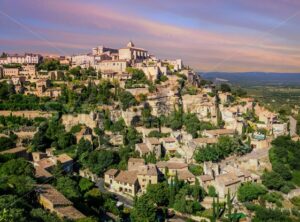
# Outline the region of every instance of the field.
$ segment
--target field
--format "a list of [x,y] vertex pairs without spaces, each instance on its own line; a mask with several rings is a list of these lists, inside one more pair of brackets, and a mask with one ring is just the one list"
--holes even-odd
[[256,99],[267,107],[273,110],[280,111],[280,110],[284,110],[288,112],[294,107],[300,105],[300,86],[250,86],[248,87],[243,87],[243,89],[247,91],[248,95]]
[[207,74],[200,75],[204,78],[212,81],[217,84],[219,84],[223,82],[232,85],[232,88],[241,88],[247,91],[248,96],[254,97],[256,99],[265,106],[271,109],[271,110],[280,111],[284,114],[289,114],[292,108],[297,107],[298,110],[300,106],[300,74],[298,73],[290,74],[292,73],[205,73]]

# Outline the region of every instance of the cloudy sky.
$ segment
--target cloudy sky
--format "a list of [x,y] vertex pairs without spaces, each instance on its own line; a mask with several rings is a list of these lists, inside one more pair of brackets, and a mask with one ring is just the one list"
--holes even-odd
[[123,46],[131,39],[136,46],[148,49],[150,53],[160,58],[182,58],[185,64],[189,65],[197,70],[205,72],[214,71],[255,71],[278,72],[300,72],[300,0],[294,0],[108,0],[0,0],[0,52],[4,51],[12,53],[35,52],[46,54],[66,55],[91,51],[92,46],[102,45],[119,48]]

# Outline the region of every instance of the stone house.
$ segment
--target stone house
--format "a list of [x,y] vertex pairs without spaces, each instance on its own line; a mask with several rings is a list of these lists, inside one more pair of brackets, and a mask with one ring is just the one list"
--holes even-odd
[[179,143],[178,142],[175,138],[171,137],[160,138],[162,145],[163,149],[165,153],[165,154],[170,155],[175,155],[176,152],[179,147]]
[[57,162],[61,163],[62,169],[66,172],[72,172],[73,170],[73,159],[69,156],[66,154],[61,154],[57,156],[52,156],[48,157],[47,153],[35,152],[33,154],[32,152],[33,160],[33,164],[36,169],[41,169],[45,170],[49,172],[59,163]]
[[161,157],[161,143],[157,138],[153,137],[147,137],[145,138],[144,139],[144,143],[146,144],[150,151],[151,152],[155,153],[156,157],[159,158]]
[[88,168],[84,169],[80,169],[79,171],[79,175],[84,178],[88,179],[95,183],[97,183],[99,181],[99,177],[95,174],[91,172]]
[[44,184],[42,185],[38,185],[36,188],[36,192],[38,197],[38,201],[43,208],[57,214],[60,218],[72,220],[77,220],[83,218],[85,218],[85,215],[84,215],[74,207],[73,208],[73,203],[69,200],[52,186],[48,184]]
[[202,134],[203,134],[203,136],[210,138],[217,138],[221,136],[233,136],[236,132],[235,130],[231,129],[217,129],[213,130],[204,130]]
[[141,167],[145,165],[145,160],[140,158],[129,158],[128,163],[128,170],[130,171],[134,170],[138,170]]
[[19,76],[20,69],[18,68],[3,68],[3,72],[4,78],[11,78],[13,76]]
[[112,189],[116,192],[122,194],[128,195],[134,197],[137,193],[138,192],[140,187],[139,186],[138,179],[137,175],[138,171],[120,171],[118,175],[115,177],[112,185]]
[[105,185],[110,189],[114,188],[113,187],[113,184],[116,176],[118,175],[119,171],[120,170],[114,169],[110,169],[106,171],[104,175],[104,177]]
[[44,96],[45,96],[56,99],[61,95],[61,88],[57,87],[56,88],[52,88],[48,89],[44,92]]

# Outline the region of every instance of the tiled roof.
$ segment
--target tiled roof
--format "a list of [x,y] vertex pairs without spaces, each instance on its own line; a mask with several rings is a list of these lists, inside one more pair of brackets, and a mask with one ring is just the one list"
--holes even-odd
[[44,169],[46,169],[54,166],[55,165],[54,161],[50,158],[45,158],[37,162],[38,166]]
[[201,175],[200,178],[201,181],[204,182],[210,181],[214,179],[211,175]]
[[185,163],[177,162],[173,162],[167,161],[169,162],[163,161],[161,161],[156,164],[158,168],[163,168],[167,167],[169,169],[183,169],[188,167],[189,166]]
[[186,169],[177,171],[178,173],[178,178],[181,180],[186,180],[191,178],[195,178],[195,174],[194,176],[188,169]]
[[235,130],[231,129],[217,129],[213,130],[208,130],[204,131],[208,134],[215,135],[219,135],[234,134],[235,132]]
[[132,185],[137,181],[137,173],[139,172],[135,171],[120,171],[120,172],[116,178],[115,177],[115,181],[124,183],[128,183]]
[[172,137],[168,137],[160,139],[166,143],[172,143],[176,142],[176,139]]
[[35,177],[38,178],[49,178],[53,176],[53,175],[43,168],[39,166],[38,166],[36,167],[35,168]]
[[140,158],[129,158],[128,162],[139,163],[145,163],[145,160]]
[[44,184],[42,185],[38,185],[36,191],[37,189],[38,194],[49,200],[54,206],[61,205],[65,206],[68,205],[72,205],[72,202],[69,200],[62,194],[58,191],[52,186],[48,184]]
[[140,144],[136,144],[136,145],[139,149],[140,150],[142,155],[149,153],[150,151],[148,147],[145,143],[138,143]]
[[112,176],[116,176],[116,174],[120,171],[116,169],[110,169],[106,171],[105,174],[108,175]]
[[216,181],[221,184],[225,186],[228,186],[241,182],[241,181],[237,176],[232,173],[225,173],[227,174],[223,174],[216,176]]
[[160,142],[157,138],[153,137],[148,137],[147,140],[148,140],[150,144],[155,145],[159,145],[160,143]]
[[68,206],[64,207],[59,207],[55,208],[55,211],[59,214],[63,215],[65,217],[72,220],[77,220],[85,217],[86,216],[82,214],[82,213],[72,206]]
[[57,161],[62,162],[60,163],[65,163],[73,160],[69,155],[65,154],[61,154],[57,156]]
[[156,166],[157,165],[151,164],[147,164],[149,165],[141,166],[139,167],[138,172],[139,175],[143,175],[156,176],[158,175],[158,170]]

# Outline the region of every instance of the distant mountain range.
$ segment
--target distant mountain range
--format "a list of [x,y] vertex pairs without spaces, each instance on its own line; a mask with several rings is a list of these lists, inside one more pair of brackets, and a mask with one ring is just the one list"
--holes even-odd
[[300,86],[300,73],[276,73],[254,72],[245,72],[237,73],[217,72],[213,72],[201,74],[201,72],[198,72],[199,75],[205,79],[207,79],[216,82],[227,82],[227,81],[233,84],[239,85],[256,86],[270,85],[287,86]]

